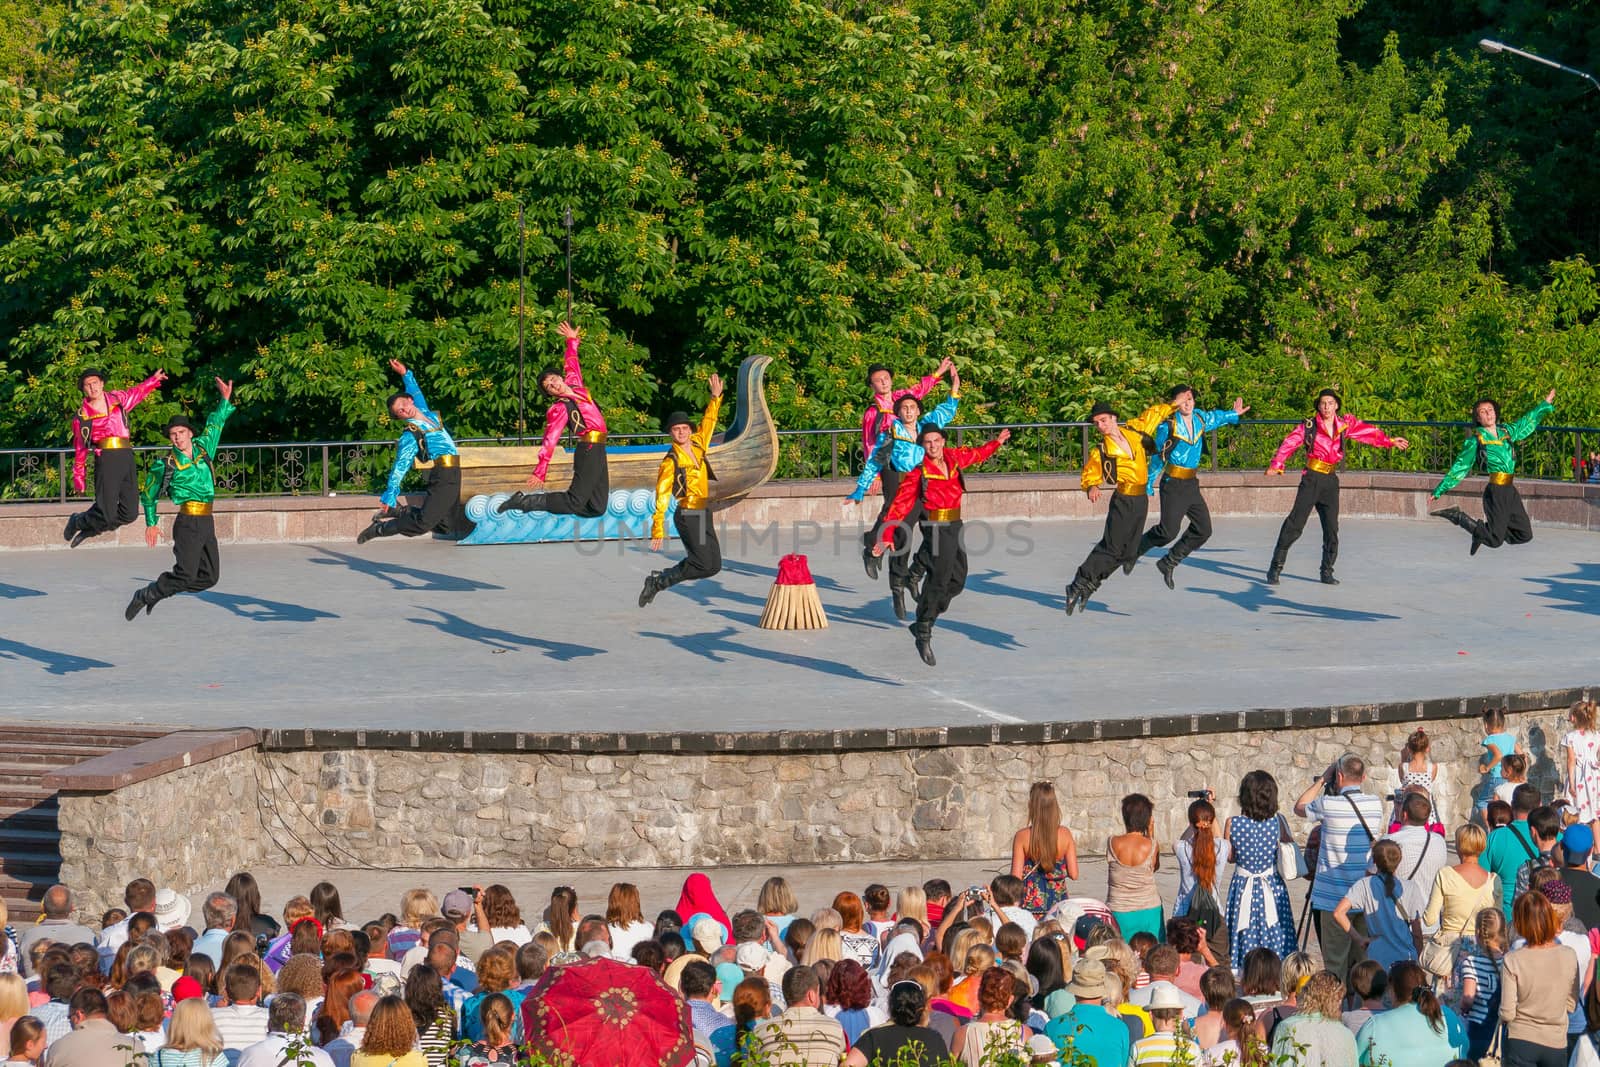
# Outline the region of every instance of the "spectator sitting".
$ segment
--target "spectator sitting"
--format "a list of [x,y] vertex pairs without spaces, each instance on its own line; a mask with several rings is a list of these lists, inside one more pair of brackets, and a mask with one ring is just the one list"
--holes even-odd
[[[494,947],[486,951],[479,959],[476,971],[477,983],[476,992],[462,1004],[460,1020],[460,1036],[467,1040],[477,1042],[488,1040],[484,1022],[480,1017],[484,1003],[490,996],[499,995],[507,999],[515,1018],[520,1015],[520,1007],[526,995],[525,991],[511,989],[517,976],[514,956],[507,948]],[[510,1038],[517,1041],[521,1040],[520,1018],[514,1024],[510,1024]]]
[[678,980],[678,989],[688,1005],[692,1026],[697,1036],[709,1044],[713,1035],[729,1024],[729,1017],[717,1008],[714,1002],[718,997],[719,989],[715,968],[707,962],[691,961],[682,968]]
[[268,1011],[259,1004],[262,983],[259,969],[249,961],[234,962],[223,974],[223,986],[226,1002],[211,1013],[222,1040],[222,1048],[229,1050],[242,1050],[264,1039],[268,1030]]
[[1373,1016],[1385,1010],[1385,998],[1388,988],[1388,973],[1379,963],[1368,959],[1353,967],[1348,981],[1349,996],[1356,1001],[1356,1007],[1343,1012],[1341,1022],[1354,1034]]
[[731,998],[733,1021],[718,1028],[709,1038],[709,1045],[714,1051],[718,1067],[730,1067],[742,1041],[749,1035],[757,1023],[771,1018],[771,1003],[766,980],[757,975],[738,982]]
[[1299,993],[1299,1010],[1280,1025],[1272,1041],[1271,1050],[1273,1056],[1291,1060],[1299,1067],[1354,1067],[1357,1060],[1356,1037],[1342,1021],[1341,1003],[1345,986],[1332,974],[1324,971],[1312,975]]
[[1128,998],[1130,1003],[1153,1010],[1154,989],[1162,984],[1170,985],[1177,997],[1184,1019],[1193,1019],[1199,1016],[1204,1007],[1202,1000],[1179,989],[1176,982],[1180,966],[1180,957],[1177,949],[1168,944],[1158,944],[1145,955],[1145,969],[1150,979],[1149,985],[1134,989]]
[[95,944],[96,940],[94,932],[73,920],[74,903],[71,892],[66,886],[57,884],[47,889],[41,901],[42,918],[22,935],[18,944],[18,956],[28,960],[31,947],[38,942],[43,941],[70,946],[81,943]]
[[44,990],[49,996],[48,1002],[33,1009],[30,1013],[46,1027],[47,1045],[52,1045],[71,1031],[70,1012],[70,1000],[82,983],[79,972],[69,963],[64,961],[51,966],[44,976]]
[[233,930],[236,913],[236,904],[232,897],[219,891],[208,894],[202,905],[202,917],[206,928],[196,940],[192,952],[206,955],[216,961],[221,961],[223,944],[229,934]]
[[149,1067],[227,1067],[229,1061],[223,1050],[223,1039],[203,998],[192,997],[176,1003],[168,1027],[166,1041],[162,1048],[149,1057]]
[[30,1067],[41,1062],[46,1049],[46,1037],[43,1025],[33,1016],[21,1016],[11,1028],[8,1044],[0,1051],[9,1050],[9,1055],[3,1067]]
[[72,1031],[50,1043],[46,1055],[46,1062],[52,1067],[132,1067],[140,1058],[138,1044],[126,1033],[122,1032],[107,1018],[107,998],[97,989],[85,986],[73,993],[68,1009]]
[[1237,998],[1237,984],[1232,972],[1228,967],[1219,965],[1208,969],[1201,977],[1200,986],[1207,1010],[1195,1020],[1194,1035],[1203,1050],[1209,1050],[1226,1039],[1223,1013],[1227,1004]]
[[864,889],[861,896],[866,913],[866,919],[863,926],[866,931],[879,938],[881,944],[897,922],[891,911],[891,898],[888,886],[875,882]]
[[[757,908],[765,920],[772,923],[779,939],[783,938],[791,922],[798,917],[798,902],[787,880],[780,876],[767,878],[758,895]],[[902,913],[905,908],[902,901]]]
[[1104,963],[1095,958],[1076,963],[1068,988],[1077,1002],[1066,1013],[1051,1020],[1044,1033],[1059,1046],[1065,1046],[1094,1063],[1122,1064],[1127,1063],[1132,1043],[1128,1029],[1119,1018],[1106,1009],[1104,1004],[1107,993],[1108,975]]
[[350,997],[349,1007],[350,1021],[338,1037],[327,1043],[324,1048],[336,1067],[349,1067],[354,1054],[361,1046],[372,1011],[380,998],[378,994],[370,990],[363,990]]
[[[389,996],[380,999],[374,1008],[360,1048],[352,1058],[350,1067],[428,1067],[430,1060],[426,1054],[432,1047],[424,1037],[419,1049],[419,1035],[414,1019],[415,1006],[408,1007],[408,1000]],[[421,976],[430,976],[435,984],[439,977],[429,968],[419,966],[408,980],[408,995],[411,982]],[[442,1063],[448,1044],[436,1047],[437,1062]]]
[[120,918],[109,924],[102,922],[102,932],[97,941],[93,937],[77,939],[97,943],[100,955],[99,970],[107,974],[116,951],[127,939],[127,921],[130,916],[140,911],[153,911],[157,903],[157,888],[149,879],[135,878],[125,885],[124,901],[127,906]]
[[287,1062],[299,1067],[333,1067],[333,1061],[328,1053],[314,1044],[305,1027],[307,1002],[297,993],[279,991],[274,997],[268,1012],[267,1034],[262,1040],[244,1049],[234,1067],[278,1067]]
[[1465,1027],[1456,1020],[1458,1032],[1453,1036],[1443,1006],[1428,986],[1426,972],[1415,962],[1403,961],[1391,968],[1389,978],[1396,1006],[1371,1018],[1355,1037],[1362,1064],[1386,1062],[1392,1067],[1435,1067],[1466,1053]]
[[871,980],[865,968],[856,960],[847,958],[838,962],[829,975],[823,993],[824,1012],[840,1024],[844,1031],[847,1045],[853,1045],[862,1032],[873,1026],[880,1025],[887,1020],[886,1014],[873,1003],[873,989]]
[[1195,1040],[1179,1032],[1188,1010],[1181,992],[1170,981],[1156,980],[1151,983],[1148,1004],[1154,1030],[1152,1034],[1132,1044],[1130,1063],[1133,1067],[1163,1067],[1175,1063],[1199,1063],[1202,1055],[1201,1048]]
[[755,1051],[774,1067],[834,1067],[845,1054],[846,1046],[843,1029],[838,1022],[824,1015],[820,1009],[820,984],[814,971],[804,966],[797,966],[786,972],[783,981],[783,992],[788,1008],[776,1018],[757,1023],[752,1032]]

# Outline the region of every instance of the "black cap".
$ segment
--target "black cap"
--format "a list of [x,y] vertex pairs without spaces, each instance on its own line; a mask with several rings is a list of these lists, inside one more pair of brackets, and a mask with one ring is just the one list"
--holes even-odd
[[104,383],[105,379],[105,373],[99,368],[87,368],[82,371],[78,377],[78,386],[81,390],[85,381],[89,377],[95,377],[100,378]]
[[665,428],[669,431],[676,425],[685,425],[694,426],[694,419],[686,412],[682,411],[674,411],[668,417],[665,424]]
[[948,436],[943,428],[935,425],[929,425],[922,428],[917,439],[919,445],[925,445],[927,437],[931,434],[935,434],[947,439]]
[[1334,399],[1336,404],[1336,410],[1342,408],[1342,398],[1339,392],[1331,388],[1326,388],[1319,392],[1317,399],[1318,403],[1324,397],[1330,397]]
[[1091,408],[1090,417],[1093,418],[1102,415],[1110,415],[1115,417],[1116,413],[1112,405],[1107,402],[1102,401],[1097,403]]
[[880,371],[892,373],[892,368],[880,363],[876,363],[869,366],[866,372],[866,379],[870,387],[872,377]]
[[187,416],[181,415],[175,415],[170,418],[167,424],[165,432],[169,433],[172,429],[181,427],[194,432],[195,428],[192,422]]

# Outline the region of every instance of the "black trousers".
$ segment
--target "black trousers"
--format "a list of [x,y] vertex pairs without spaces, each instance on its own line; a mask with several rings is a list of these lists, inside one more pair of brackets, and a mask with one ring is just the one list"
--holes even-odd
[[609,494],[609,475],[604,442],[592,443],[579,440],[574,452],[572,481],[567,491],[530,494],[523,510],[591,517],[603,515],[607,509]]
[[1289,549],[1300,537],[1311,512],[1314,507],[1320,520],[1323,536],[1322,571],[1326,576],[1332,573],[1338,554],[1339,541],[1338,532],[1340,484],[1337,475],[1308,470],[1303,473],[1291,511],[1282,524],[1272,558],[1272,567],[1279,570],[1284,565]]
[[[890,467],[884,467],[880,473],[882,492],[882,501],[879,512],[872,527],[863,536],[863,548],[868,554],[877,543],[903,476],[902,473]],[[898,549],[900,541],[897,535],[896,544]]]
[[458,500],[461,480],[460,466],[443,467],[436,465],[430,471],[426,498],[421,506],[404,508],[392,517],[379,522],[375,534],[380,537],[395,536],[415,537],[429,532],[447,520]]
[[1496,548],[1504,544],[1524,544],[1532,541],[1533,533],[1530,519],[1515,484],[1497,485],[1492,483],[1485,487],[1483,495],[1484,519],[1477,522],[1473,528],[1475,534],[1486,547]]
[[147,601],[157,601],[185,592],[198,592],[213,587],[220,577],[220,559],[213,515],[191,515],[180,513],[175,519],[172,530],[174,562],[173,568],[159,576],[145,591]]
[[686,552],[685,559],[660,574],[664,588],[683,582],[710,577],[720,572],[722,564],[720,546],[709,509],[688,510],[680,507],[674,514],[674,525]]
[[913,629],[923,635],[930,633],[937,618],[947,611],[953,599],[963,591],[968,573],[968,562],[962,539],[962,523],[959,519],[946,522],[923,521],[920,525],[923,539],[916,555],[927,575],[919,596]]
[[92,536],[108,532],[134,521],[139,516],[139,495],[135,477],[136,465],[134,454],[130,448],[103,449],[95,461],[94,478],[94,502],[88,509],[78,515],[78,527]]
[[1111,497],[1102,538],[1094,547],[1078,569],[1075,581],[1096,586],[1126,562],[1136,559],[1148,510],[1148,497],[1142,492],[1131,496],[1116,491]]
[[[1140,556],[1152,548],[1167,545],[1177,538],[1177,542],[1168,552],[1166,558],[1175,565],[1209,540],[1213,532],[1209,510],[1196,477],[1180,478],[1164,476],[1160,483],[1160,518],[1158,524],[1144,533],[1139,548]],[[1189,525],[1180,538],[1179,531],[1185,518],[1189,519]]]

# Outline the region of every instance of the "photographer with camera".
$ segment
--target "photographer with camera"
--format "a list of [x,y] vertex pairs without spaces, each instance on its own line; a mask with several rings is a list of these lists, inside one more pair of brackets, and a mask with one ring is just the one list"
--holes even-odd
[[[1364,877],[1377,836],[1374,829],[1383,825],[1383,800],[1362,790],[1366,772],[1365,761],[1358,754],[1346,753],[1323,773],[1299,798],[1294,807],[1296,815],[1319,822],[1321,840],[1310,900],[1326,969],[1344,981],[1351,967],[1365,958],[1359,943],[1339,925],[1323,917],[1332,913],[1349,890]],[[1349,921],[1362,941],[1367,937],[1364,917],[1354,914]]]

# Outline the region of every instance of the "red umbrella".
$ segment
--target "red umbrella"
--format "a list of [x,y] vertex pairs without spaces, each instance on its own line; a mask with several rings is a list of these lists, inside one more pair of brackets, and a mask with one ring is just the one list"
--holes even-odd
[[689,1006],[648,968],[595,958],[549,968],[525,998],[521,1009],[524,1033],[533,1050],[560,1067],[688,1067],[695,1057]]

